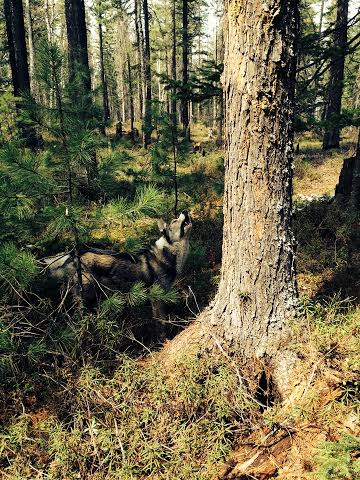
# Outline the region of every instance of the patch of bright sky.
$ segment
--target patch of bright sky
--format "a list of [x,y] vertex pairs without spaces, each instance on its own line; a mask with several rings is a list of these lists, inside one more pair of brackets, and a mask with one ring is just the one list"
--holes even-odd
[[[218,0],[214,0],[209,2],[209,7],[207,27],[207,31],[210,38],[213,38],[220,18],[216,15],[216,11],[218,8],[219,2]],[[360,0],[349,0],[349,18],[352,18],[360,8]],[[315,21],[318,25],[320,21],[321,1],[319,1],[312,6],[312,7],[316,13],[315,17]],[[324,12],[326,13],[331,5],[334,4],[334,0],[325,0],[324,5]]]

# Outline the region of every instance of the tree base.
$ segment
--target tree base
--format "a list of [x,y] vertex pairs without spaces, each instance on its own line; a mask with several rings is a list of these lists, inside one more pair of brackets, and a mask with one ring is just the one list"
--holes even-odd
[[[289,330],[282,337],[282,341],[278,343],[278,348],[273,348],[271,355],[267,354],[261,357],[250,357],[243,352],[239,343],[234,339],[230,340],[220,322],[214,320],[214,307],[210,307],[199,315],[195,322],[185,329],[172,340],[167,342],[157,356],[157,361],[161,363],[168,374],[173,375],[177,364],[182,357],[196,357],[217,352],[229,358],[235,357],[242,358],[244,365],[251,365],[251,369],[247,374],[253,376],[246,380],[258,383],[258,391],[266,391],[265,395],[270,399],[282,400],[288,397],[293,390],[297,382],[297,377],[294,373],[298,364],[298,357],[286,347],[290,344],[290,334]],[[261,378],[265,374],[267,386],[261,385]]]
[[356,156],[348,158],[344,160],[342,169],[340,174],[338,186],[337,184],[335,194],[335,200],[348,203],[350,202],[353,210],[358,211],[360,207],[360,155],[356,155]]

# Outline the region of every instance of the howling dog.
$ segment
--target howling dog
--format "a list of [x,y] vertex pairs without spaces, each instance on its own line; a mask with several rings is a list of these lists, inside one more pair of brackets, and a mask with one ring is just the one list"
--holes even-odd
[[[192,226],[191,218],[187,211],[183,211],[177,219],[172,220],[170,224],[165,223],[163,219],[157,220],[161,236],[154,245],[136,254],[106,252],[93,249],[80,255],[81,273],[84,303],[89,307],[94,307],[102,296],[118,291],[127,291],[129,285],[141,281],[148,287],[156,283],[160,285],[164,291],[169,291],[182,272],[189,250],[189,239]],[[62,253],[51,257],[47,257],[41,260],[46,270],[46,281],[62,290],[66,288],[73,298],[79,295],[77,259],[74,255]],[[153,302],[152,307],[154,319],[161,319],[164,315],[164,308],[161,302]]]

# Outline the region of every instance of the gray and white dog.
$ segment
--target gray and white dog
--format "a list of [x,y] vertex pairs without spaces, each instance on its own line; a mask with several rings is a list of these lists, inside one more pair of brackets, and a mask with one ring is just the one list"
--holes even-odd
[[[129,285],[141,281],[147,286],[158,283],[164,291],[169,291],[182,271],[189,251],[189,239],[193,221],[187,211],[183,211],[177,219],[172,220],[170,224],[165,223],[162,219],[157,221],[161,235],[154,245],[137,254],[100,252],[95,249],[82,254],[80,258],[84,301],[87,306],[93,307],[103,295],[109,294],[115,291],[126,291]],[[79,293],[77,260],[74,255],[62,253],[51,257],[47,257],[41,260],[46,272],[46,280],[58,289],[67,290],[74,298]],[[162,318],[164,314],[162,302],[154,302],[152,306],[154,318]]]

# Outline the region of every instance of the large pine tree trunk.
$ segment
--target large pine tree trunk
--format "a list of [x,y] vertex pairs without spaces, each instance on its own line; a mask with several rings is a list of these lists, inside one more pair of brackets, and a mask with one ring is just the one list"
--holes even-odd
[[261,0],[256,0],[250,5],[245,1],[228,0],[226,13],[227,29],[224,80],[226,111],[227,158],[225,164],[224,220],[223,255],[220,284],[212,311],[213,322],[222,327],[228,340],[236,341],[246,355],[270,353],[278,347],[278,342],[292,317],[297,296],[291,223],[293,104],[295,76],[295,38],[297,26],[296,0],[272,0],[266,4],[266,8]]
[[323,150],[340,147],[340,136],[339,117],[341,110],[341,106],[343,90],[344,73],[345,57],[347,45],[347,32],[348,10],[348,0],[337,0],[337,13],[334,37],[333,56],[330,68],[327,102],[325,110],[325,116],[326,126],[323,141]]
[[[13,90],[15,97],[28,96],[30,93],[30,80],[27,57],[23,10],[22,0],[4,0],[4,11],[6,26],[11,72],[12,76]],[[39,139],[33,127],[19,120],[18,125],[24,138],[25,145],[31,148],[36,148],[39,143]]]
[[277,357],[280,342],[287,336],[297,300],[294,259],[294,242],[291,230],[292,158],[293,124],[293,102],[295,75],[295,40],[298,20],[296,0],[271,0],[264,6],[263,0],[254,0],[251,4],[246,0],[226,0],[226,17],[227,33],[225,58],[224,84],[226,107],[226,142],[223,251],[220,286],[214,301],[198,320],[165,347],[163,355],[167,361],[186,352],[195,352],[212,342],[224,340],[230,348],[242,351],[245,357],[268,355]]

